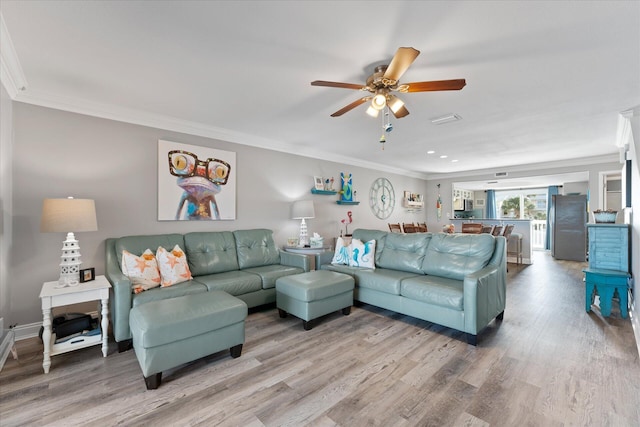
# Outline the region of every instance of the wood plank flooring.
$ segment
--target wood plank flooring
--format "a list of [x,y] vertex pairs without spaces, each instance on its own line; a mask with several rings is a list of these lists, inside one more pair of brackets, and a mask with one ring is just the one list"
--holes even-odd
[[589,314],[584,311],[584,287],[581,270],[585,263],[554,261],[546,252],[535,252],[533,266],[509,266],[506,316],[502,322],[494,322],[480,334],[478,347],[469,346],[460,332],[367,305],[353,308],[349,317],[338,312],[325,317],[310,331],[303,330],[301,321],[290,316],[281,320],[275,307],[249,314],[246,324],[246,341],[241,358],[231,359],[227,350],[163,373],[163,381],[159,390],[147,391],[133,350],[119,354],[113,341],[107,358],[102,358],[99,346],[53,357],[49,375],[42,374],[42,346],[37,338],[18,342],[19,361],[9,358],[0,374],[0,425],[74,426],[78,425],[247,426],[640,426],[640,363],[629,319],[621,319],[616,302],[611,317],[603,318],[596,307]]

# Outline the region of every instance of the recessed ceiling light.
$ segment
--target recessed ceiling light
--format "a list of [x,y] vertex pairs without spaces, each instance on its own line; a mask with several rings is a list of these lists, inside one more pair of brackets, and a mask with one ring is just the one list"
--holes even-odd
[[437,125],[438,125],[461,120],[462,118],[460,115],[451,113],[452,114],[449,114],[431,119],[431,123]]
[[436,152],[434,150],[431,150],[427,151],[427,154],[433,154]]
[[451,160],[452,163],[458,162],[458,160],[456,159]]
[[442,155],[439,157],[443,159],[449,157],[446,155]]

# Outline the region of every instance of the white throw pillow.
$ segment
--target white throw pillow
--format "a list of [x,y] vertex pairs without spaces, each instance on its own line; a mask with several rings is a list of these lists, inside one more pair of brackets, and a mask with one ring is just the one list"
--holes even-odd
[[158,247],[156,254],[161,277],[161,286],[166,287],[193,279],[189,269],[186,256],[179,246],[180,245],[175,245],[173,249],[169,253],[164,247]]
[[141,256],[137,256],[123,249],[121,265],[123,272],[130,280],[132,285],[132,290],[135,294],[160,286],[161,279],[156,257],[150,249],[146,249]]
[[349,266],[375,269],[375,239],[364,243],[358,239],[353,239],[349,247],[350,258],[349,259]]
[[334,256],[330,264],[337,265],[349,265],[350,253],[349,246],[345,246],[345,243],[341,236],[336,240],[336,246]]

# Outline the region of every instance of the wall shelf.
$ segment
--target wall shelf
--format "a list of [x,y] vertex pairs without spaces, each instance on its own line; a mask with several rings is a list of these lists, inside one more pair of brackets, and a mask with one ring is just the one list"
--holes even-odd
[[315,188],[312,188],[311,191],[312,194],[327,195],[336,195],[337,193],[337,191],[327,190],[319,190]]
[[335,202],[340,205],[357,205],[361,202],[355,201],[345,201],[339,200]]

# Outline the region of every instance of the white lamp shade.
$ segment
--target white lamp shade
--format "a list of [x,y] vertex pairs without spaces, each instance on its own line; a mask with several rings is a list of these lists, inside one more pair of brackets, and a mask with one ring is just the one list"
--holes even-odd
[[303,219],[314,218],[315,216],[313,201],[309,200],[305,200],[301,201],[295,201],[292,206],[291,215],[291,219]]
[[40,232],[74,232],[97,231],[97,221],[94,200],[88,199],[80,199],[69,198],[65,199],[44,199],[43,204]]

